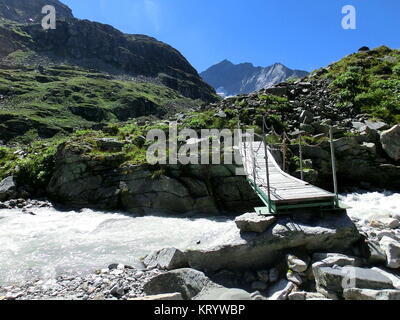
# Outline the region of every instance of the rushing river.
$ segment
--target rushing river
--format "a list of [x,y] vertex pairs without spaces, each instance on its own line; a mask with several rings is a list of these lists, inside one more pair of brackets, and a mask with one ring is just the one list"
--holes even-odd
[[[112,213],[97,212],[90,210],[63,212],[47,208],[37,208],[32,210],[36,215],[22,214],[21,210],[0,210],[0,284],[10,284],[34,277],[51,278],[58,274],[71,272],[77,274],[91,272],[96,269],[103,268],[111,263],[120,263],[139,266],[139,258],[154,250],[170,246],[184,249],[190,242],[194,241],[204,233],[219,234],[235,226],[232,219],[226,218],[209,219],[200,217],[189,218],[161,216],[151,216],[143,217]],[[382,193],[361,193],[342,196],[342,201],[351,206],[348,214],[360,218],[364,218],[373,215],[383,215],[400,214],[400,194]]]

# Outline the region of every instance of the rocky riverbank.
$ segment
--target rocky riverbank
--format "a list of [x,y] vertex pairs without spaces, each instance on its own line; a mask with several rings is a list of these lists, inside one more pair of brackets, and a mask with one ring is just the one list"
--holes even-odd
[[0,300],[128,300],[145,296],[143,289],[144,285],[152,278],[163,273],[163,271],[157,270],[139,270],[135,268],[121,264],[112,264],[91,274],[84,276],[74,276],[68,275],[60,276],[54,279],[45,280],[41,279],[30,280],[20,285],[0,286]]

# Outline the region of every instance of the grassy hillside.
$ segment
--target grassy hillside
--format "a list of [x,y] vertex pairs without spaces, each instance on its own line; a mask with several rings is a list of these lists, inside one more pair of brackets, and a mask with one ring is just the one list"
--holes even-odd
[[400,123],[400,51],[391,49],[387,47],[383,46],[372,50],[360,52],[348,56],[326,68],[315,71],[312,75],[310,79],[327,79],[332,81],[330,87],[337,102],[336,106],[345,110],[351,110],[357,113],[364,113],[369,115],[374,118],[383,120],[393,124]]
[[103,74],[75,67],[63,66],[43,68],[15,67],[3,67],[0,70],[0,139],[6,141],[30,142],[38,137],[47,138],[59,134],[66,134],[82,128],[88,128],[101,122],[113,122],[124,121],[141,116],[154,115],[158,117],[164,117],[181,109],[196,106],[197,102],[184,97],[175,91],[162,85],[150,82],[119,80]]

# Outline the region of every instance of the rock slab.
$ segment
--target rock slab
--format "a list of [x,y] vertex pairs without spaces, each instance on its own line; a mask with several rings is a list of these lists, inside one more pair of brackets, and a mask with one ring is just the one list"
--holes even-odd
[[204,235],[199,244],[194,243],[185,251],[189,266],[195,269],[207,271],[213,271],[225,269],[234,270],[262,269],[271,265],[284,258],[286,254],[296,248],[301,248],[309,252],[317,252],[343,250],[350,247],[359,240],[360,236],[356,227],[347,215],[327,215],[322,218],[316,217],[309,218],[300,216],[289,218],[281,218],[263,233],[242,233],[234,226],[222,234]]
[[255,213],[247,213],[243,215],[236,218],[235,222],[238,228],[243,232],[253,232],[262,233],[276,221],[276,218],[272,216],[263,216],[258,214],[254,212]]

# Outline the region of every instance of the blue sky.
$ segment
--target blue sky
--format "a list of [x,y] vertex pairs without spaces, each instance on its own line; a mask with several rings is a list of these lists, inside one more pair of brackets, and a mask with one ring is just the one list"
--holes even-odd
[[[394,48],[400,48],[400,0],[210,0],[60,0],[71,7],[76,17],[110,24],[124,32],[145,34],[167,43],[179,50],[199,72],[224,59],[228,59],[235,63],[250,62],[256,65],[266,66],[276,62],[281,62],[289,67],[311,71],[335,61],[365,45],[375,47],[384,44]],[[346,5],[353,5],[357,11],[357,30],[343,30],[341,23],[343,16],[341,8]]]

